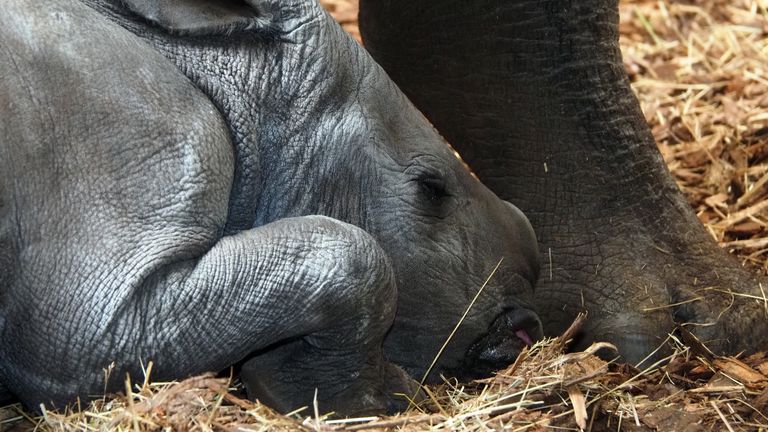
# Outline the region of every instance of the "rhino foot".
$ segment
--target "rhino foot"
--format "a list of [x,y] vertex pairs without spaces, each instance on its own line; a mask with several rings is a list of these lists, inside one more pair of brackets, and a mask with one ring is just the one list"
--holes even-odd
[[[657,359],[668,353],[670,348],[665,343],[667,336],[680,326],[684,327],[716,354],[731,353],[768,346],[768,333],[754,329],[768,326],[768,315],[760,286],[766,291],[767,284],[730,257],[709,239],[698,236],[696,242],[685,236],[676,240],[656,235],[625,235],[601,238],[589,249],[597,252],[590,258],[586,254],[566,260],[554,261],[552,280],[546,268],[538,289],[548,300],[543,303],[542,316],[556,317],[545,324],[545,332],[556,334],[567,326],[569,317],[581,311],[587,312],[589,317],[576,348],[583,348],[596,340],[607,340],[618,346],[619,352],[627,361],[638,362],[646,358]],[[655,349],[657,354],[648,356]]]

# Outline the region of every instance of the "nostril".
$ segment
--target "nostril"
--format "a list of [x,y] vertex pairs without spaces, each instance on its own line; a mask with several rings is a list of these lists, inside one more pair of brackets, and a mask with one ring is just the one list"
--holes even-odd
[[[543,328],[540,320],[537,314],[530,310],[522,308],[518,308],[505,313],[499,318],[495,324],[502,320],[503,322],[499,331],[513,332],[519,338],[527,345],[531,345],[536,341],[543,337]],[[497,324],[492,327],[497,329]]]

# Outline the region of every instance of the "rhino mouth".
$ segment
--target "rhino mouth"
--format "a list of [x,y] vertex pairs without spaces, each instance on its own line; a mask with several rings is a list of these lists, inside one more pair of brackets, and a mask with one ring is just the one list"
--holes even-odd
[[449,374],[461,380],[469,380],[483,378],[489,376],[494,372],[504,368],[513,363],[524,347],[532,345],[543,336],[542,326],[537,314],[530,310],[522,308],[518,308],[504,312],[495,318],[489,328],[488,333],[476,340],[468,349],[460,366],[450,371]]

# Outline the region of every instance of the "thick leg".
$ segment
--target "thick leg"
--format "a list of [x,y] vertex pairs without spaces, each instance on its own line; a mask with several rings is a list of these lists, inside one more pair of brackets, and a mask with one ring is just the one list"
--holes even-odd
[[[658,344],[677,322],[695,321],[694,330],[716,350],[734,351],[768,344],[768,318],[758,300],[724,294],[722,290],[761,296],[757,280],[722,252],[702,228],[662,162],[624,73],[618,42],[616,0],[548,1],[413,2],[392,0],[361,1],[361,30],[367,48],[491,189],[520,208],[528,215],[539,237],[543,268],[539,286],[541,314],[547,333],[559,333],[579,310],[589,310],[592,326],[586,330],[589,339],[607,339],[619,344],[625,356],[637,361]],[[682,307],[666,308],[662,306],[691,300]]]
[[[204,371],[220,370],[246,357],[251,352],[267,349],[262,358],[271,358],[269,347],[286,340],[297,347],[286,366],[275,364],[263,371],[271,386],[263,389],[269,400],[284,409],[292,409],[311,403],[315,387],[319,392],[320,409],[350,413],[385,410],[398,392],[408,392],[410,380],[395,367],[384,362],[381,349],[383,339],[394,318],[396,295],[390,261],[370,236],[358,228],[324,217],[317,216],[283,220],[223,239],[201,258],[171,265],[150,276],[133,297],[123,305],[99,343],[82,351],[73,348],[63,356],[49,345],[27,345],[10,353],[5,368],[16,393],[28,407],[51,401],[55,404],[71,401],[75,394],[84,398],[103,389],[102,368],[116,362],[109,388],[121,389],[125,371],[135,379],[141,378],[140,361],[154,361],[154,379],[177,378]],[[40,376],[43,364],[56,360],[55,373]],[[15,341],[31,337],[22,328],[9,334]],[[92,330],[84,326],[78,335],[81,341]],[[83,324],[80,317],[70,317],[73,324]]]

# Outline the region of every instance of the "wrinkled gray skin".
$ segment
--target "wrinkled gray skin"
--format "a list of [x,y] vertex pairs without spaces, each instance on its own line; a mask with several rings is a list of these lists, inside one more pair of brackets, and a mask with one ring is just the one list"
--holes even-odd
[[41,3],[15,0],[3,2],[0,29],[0,394],[18,396],[29,408],[41,403],[57,405],[104,391],[104,369],[113,364],[108,388],[122,390],[125,373],[141,379],[140,361],[154,361],[154,379],[178,378],[244,361],[243,377],[251,394],[285,410],[309,404],[317,387],[321,409],[351,414],[397,408],[392,392],[412,392],[412,382],[398,365],[419,378],[467,305],[501,257],[504,262],[441,359],[437,370],[477,371],[514,358],[522,345],[514,333],[525,328],[534,338],[542,334],[536,316],[526,310],[538,269],[538,254],[531,226],[519,210],[498,198],[471,176],[445,143],[373,61],[311,0],[234,2],[65,0]]
[[366,48],[407,95],[457,150],[487,186],[502,198],[514,202],[529,217],[539,239],[543,268],[536,290],[536,304],[547,334],[558,334],[568,326],[578,312],[589,312],[580,346],[596,340],[614,342],[625,359],[637,363],[662,344],[677,325],[684,325],[716,352],[727,353],[768,349],[768,310],[763,299],[768,289],[767,280],[757,278],[719,248],[700,223],[670,176],[627,79],[618,42],[618,0],[478,0],[471,2],[452,0],[360,0],[360,26]]

